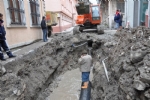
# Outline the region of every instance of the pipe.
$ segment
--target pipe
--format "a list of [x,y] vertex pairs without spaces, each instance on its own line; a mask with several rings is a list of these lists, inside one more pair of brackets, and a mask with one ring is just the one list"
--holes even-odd
[[84,45],[88,43],[86,42],[82,44],[81,44],[77,46],[76,47],[73,43],[72,46],[76,48]]
[[89,55],[91,55],[91,52],[92,48],[88,48],[89,52]]
[[108,72],[104,61],[107,59],[108,59],[108,57],[103,60],[102,61],[104,68],[106,77],[109,83],[109,81]]
[[[78,100],[90,100],[91,98],[91,82],[89,80],[88,88],[85,89],[81,88],[80,97],[80,99]],[[82,82],[82,84],[83,84],[83,83]]]

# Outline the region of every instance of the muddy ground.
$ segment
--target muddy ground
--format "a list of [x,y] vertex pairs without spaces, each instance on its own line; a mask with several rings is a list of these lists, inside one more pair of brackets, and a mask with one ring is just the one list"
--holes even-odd
[[[114,31],[105,31],[105,34],[100,35],[93,33],[87,33],[85,32],[81,34],[74,34],[76,35],[66,33],[60,34],[56,34],[52,36],[53,39],[47,44],[20,58],[18,58],[14,61],[8,63],[3,66],[1,64],[0,77],[0,100],[45,100],[53,91],[58,85],[56,81],[57,77],[62,74],[69,70],[75,69],[79,67],[78,62],[77,62],[81,52],[84,49],[88,50],[90,47],[86,44],[87,40],[93,40],[92,49],[92,56],[94,60],[93,78],[92,85],[92,100],[150,100],[149,90],[150,78],[149,79],[150,55],[149,53],[150,49],[150,30],[144,27],[140,27],[137,29],[126,29],[121,31],[114,34]],[[108,70],[109,82],[107,80],[102,63],[102,60],[106,58],[105,63]],[[85,44],[80,47],[75,47],[82,44]]]
[[[101,47],[101,49],[96,51],[100,56],[100,60],[99,60],[94,68],[94,80],[92,86],[93,84],[92,100],[150,100],[150,49],[150,29],[143,27],[136,27],[138,28],[130,29],[126,29],[116,33],[114,38],[114,42],[110,42],[103,44],[105,45]],[[107,67],[108,70],[109,82],[107,80],[105,76],[104,69],[103,67],[99,67],[103,64],[98,62],[102,62],[102,60],[107,57],[105,63]]]

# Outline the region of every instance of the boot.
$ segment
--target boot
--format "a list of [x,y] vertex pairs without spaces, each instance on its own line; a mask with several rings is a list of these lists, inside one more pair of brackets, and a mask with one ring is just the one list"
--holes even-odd
[[3,53],[0,53],[0,60],[5,61],[7,60],[5,59]]
[[9,52],[6,52],[10,59],[11,58],[15,57],[17,56],[13,55],[11,51],[7,51]]
[[88,82],[84,82],[84,86],[80,87],[84,89],[88,87]]

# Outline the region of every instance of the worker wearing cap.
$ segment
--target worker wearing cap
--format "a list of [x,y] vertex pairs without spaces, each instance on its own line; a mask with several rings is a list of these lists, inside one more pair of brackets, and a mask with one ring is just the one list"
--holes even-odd
[[3,14],[0,13],[0,56],[0,60],[5,61],[6,59],[5,60],[4,56],[2,52],[2,48],[1,50],[2,47],[3,49],[7,54],[9,57],[10,58],[16,57],[17,56],[13,55],[8,46],[6,42],[6,38],[5,35],[6,37],[6,32],[4,26],[3,22],[4,24],[3,18]]
[[82,73],[82,82],[84,83],[82,87],[83,88],[87,88],[88,86],[90,71],[90,70],[92,66],[92,57],[86,53],[88,52],[84,50],[81,55],[81,58],[79,58],[78,62],[80,65],[80,70]]

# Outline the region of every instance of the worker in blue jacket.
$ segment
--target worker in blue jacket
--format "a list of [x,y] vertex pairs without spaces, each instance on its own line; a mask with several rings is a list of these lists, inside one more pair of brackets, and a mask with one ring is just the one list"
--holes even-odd
[[10,58],[15,57],[17,56],[13,55],[8,46],[6,42],[6,36],[5,38],[6,34],[6,33],[3,23],[3,14],[0,13],[0,56],[0,60],[5,61],[6,59],[5,60],[4,56],[2,52],[2,48],[1,50],[2,47],[3,49],[7,54],[9,57]]
[[122,21],[121,22],[121,17],[119,11],[120,10],[116,10],[116,13],[114,17],[114,21],[116,22],[116,29],[119,29],[121,25]]

